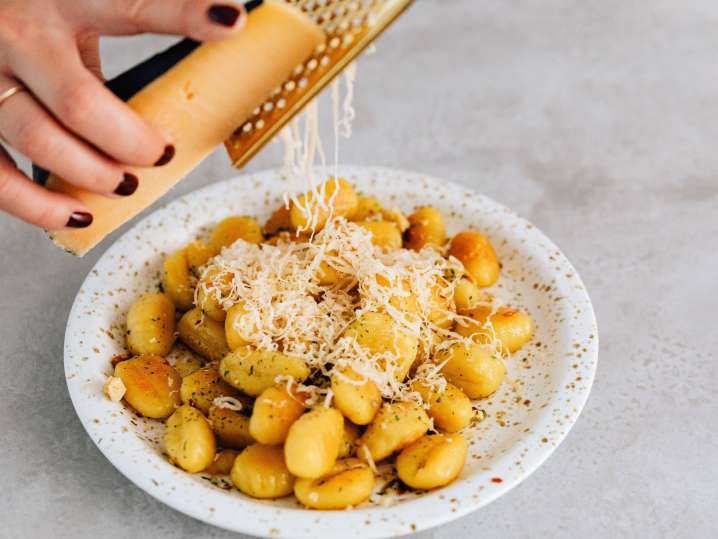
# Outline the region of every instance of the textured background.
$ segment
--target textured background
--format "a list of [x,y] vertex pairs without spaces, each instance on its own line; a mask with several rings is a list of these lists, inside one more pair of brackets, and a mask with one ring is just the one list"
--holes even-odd
[[[718,387],[717,340],[714,315],[718,300],[718,150],[718,3],[708,0],[420,0],[380,42],[378,53],[361,61],[354,137],[342,149],[345,162],[403,167],[445,177],[484,192],[533,221],[561,247],[582,275],[596,307],[601,338],[599,370],[592,396],[578,424],[550,460],[514,491],[477,513],[417,537],[421,539],[468,537],[715,537],[715,528],[709,520],[718,503],[718,423],[714,390]],[[123,478],[89,441],[75,415],[64,385],[62,343],[66,318],[80,282],[110,241],[81,261],[53,248],[40,231],[0,215],[0,240],[4,253],[0,269],[0,307],[5,314],[0,329],[1,537],[209,538],[233,536],[184,516],[154,501]],[[157,37],[105,42],[106,74],[114,75],[161,44]],[[168,196],[167,200],[233,174],[222,151],[215,154]],[[275,146],[250,165],[253,170],[277,165],[279,152]]]

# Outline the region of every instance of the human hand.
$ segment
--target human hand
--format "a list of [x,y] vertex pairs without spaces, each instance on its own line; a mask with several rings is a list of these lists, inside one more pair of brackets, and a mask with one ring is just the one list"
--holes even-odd
[[[0,138],[43,168],[50,170],[77,186],[108,196],[130,196],[137,188],[138,178],[127,170],[127,166],[163,166],[174,156],[174,147],[166,135],[144,121],[103,85],[99,52],[99,36],[104,35],[131,35],[146,32],[185,35],[200,41],[222,40],[241,30],[246,20],[246,11],[242,4],[229,0],[0,0]],[[81,202],[67,195],[49,191],[31,181],[19,170],[6,150],[0,144],[0,209],[33,224],[50,229],[89,226],[93,217]]]

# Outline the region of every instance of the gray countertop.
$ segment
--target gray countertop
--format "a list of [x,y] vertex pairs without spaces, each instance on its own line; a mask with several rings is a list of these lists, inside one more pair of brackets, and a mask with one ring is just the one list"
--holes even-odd
[[[512,492],[476,513],[416,537],[442,539],[462,537],[715,537],[715,527],[709,520],[718,505],[718,398],[718,336],[715,317],[718,295],[718,3],[710,0],[571,0],[529,1],[420,0],[380,42],[377,53],[360,61],[354,137],[341,148],[344,162],[409,168],[451,179],[486,193],[534,222],[563,249],[581,274],[595,303],[601,338],[599,371],[589,403],[573,431],[546,464]],[[62,363],[62,345],[66,318],[78,287],[109,241],[84,259],[75,259],[51,246],[42,233],[3,215],[0,219],[0,243],[4,252],[0,273],[0,417],[2,537],[188,538],[233,536],[188,518],[150,498],[117,472],[90,441],[76,417],[66,389]],[[112,75],[158,47],[162,39],[147,37],[105,42],[106,73]],[[167,200],[235,173],[220,150],[168,195]],[[278,165],[279,153],[275,145],[250,164],[252,170]]]

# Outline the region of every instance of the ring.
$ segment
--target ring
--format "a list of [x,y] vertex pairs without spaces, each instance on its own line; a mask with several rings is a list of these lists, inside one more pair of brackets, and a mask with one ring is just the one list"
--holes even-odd
[[13,96],[18,93],[26,90],[25,86],[19,85],[10,87],[10,88],[0,94],[0,107],[9,99]]

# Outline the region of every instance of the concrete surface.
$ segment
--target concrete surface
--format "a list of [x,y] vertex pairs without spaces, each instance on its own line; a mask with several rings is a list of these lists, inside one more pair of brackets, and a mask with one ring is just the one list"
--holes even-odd
[[[593,394],[578,424],[552,458],[513,492],[477,513],[417,537],[424,539],[523,537],[716,537],[712,517],[718,504],[717,335],[715,321],[718,293],[718,31],[718,3],[710,0],[487,0],[421,0],[380,43],[378,53],[360,62],[355,136],[342,152],[346,162],[405,167],[450,178],[485,192],[532,220],[562,247],[581,273],[595,302],[601,335],[601,359]],[[39,231],[0,215],[0,243],[4,251],[0,274],[0,370],[1,536],[11,538],[57,537],[150,538],[231,537],[228,533],[196,522],[154,501],[123,478],[89,441],[74,413],[66,391],[62,365],[62,344],[66,316],[82,279],[109,242],[82,261],[55,250]],[[108,42],[104,48],[107,74],[114,74],[159,45],[155,38]],[[234,174],[220,151],[170,194],[168,199]],[[279,160],[276,146],[252,163],[252,170],[276,165]]]

